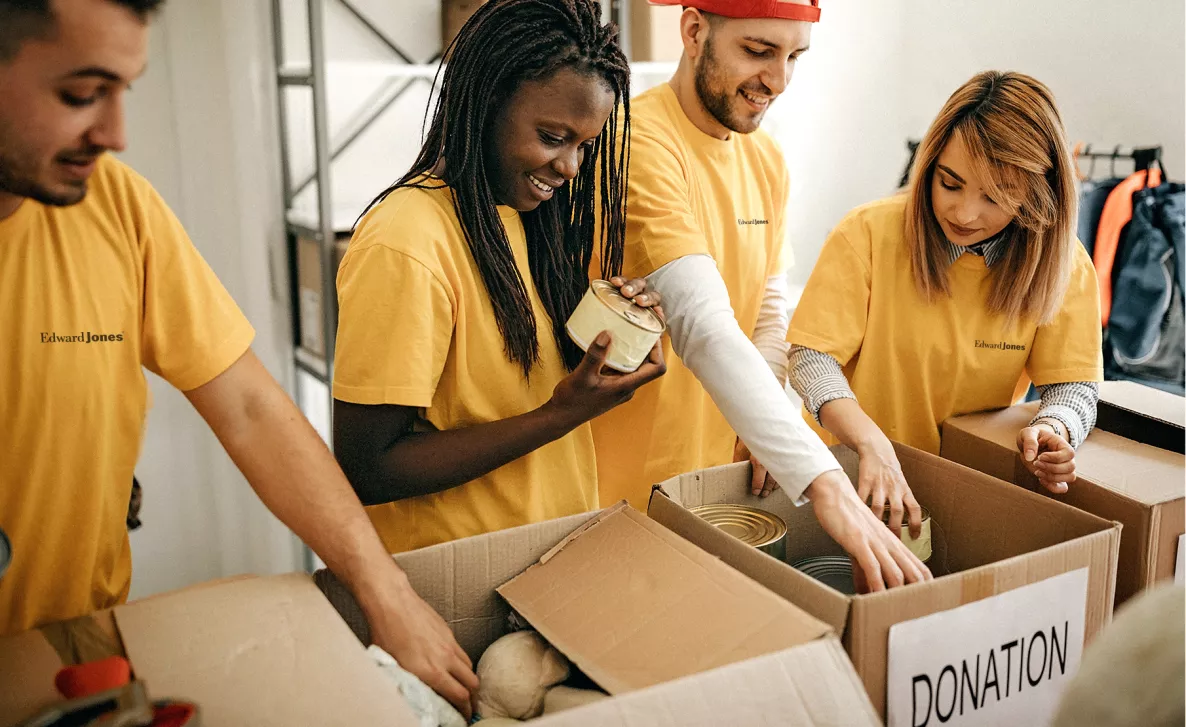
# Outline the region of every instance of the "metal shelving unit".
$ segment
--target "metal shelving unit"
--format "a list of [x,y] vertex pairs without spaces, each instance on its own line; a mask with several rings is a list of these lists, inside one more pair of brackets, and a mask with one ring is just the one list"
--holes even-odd
[[[332,412],[332,379],[337,316],[335,241],[340,232],[347,232],[353,224],[355,211],[336,210],[332,194],[332,164],[348,149],[416,83],[434,83],[443,49],[426,63],[418,63],[357,7],[353,0],[303,0],[307,16],[308,65],[289,65],[285,48],[284,0],[272,0],[272,12],[285,219],[293,328],[293,365],[298,374],[294,379],[295,397],[307,417],[312,413],[305,404],[311,392],[301,373],[324,388],[324,412]],[[326,9],[331,4],[344,10],[394,57],[390,62],[336,61],[326,58]],[[331,140],[327,103],[329,76],[340,74],[383,80],[364,113],[354,120],[339,140]],[[286,94],[293,89],[307,89],[311,92],[314,157],[313,172],[295,179],[291,157],[290,138],[291,123]],[[298,246],[300,238],[317,242],[320,267],[320,321],[303,320],[299,289]],[[628,35],[628,14],[621,0],[603,3],[608,18],[622,26],[623,38]],[[302,327],[318,326],[324,356],[300,345]],[[637,75],[670,75],[675,69],[674,63],[639,63],[632,66]],[[294,208],[295,200],[312,185],[316,185],[316,212]],[[317,563],[314,554],[305,548],[305,567],[311,571]]]

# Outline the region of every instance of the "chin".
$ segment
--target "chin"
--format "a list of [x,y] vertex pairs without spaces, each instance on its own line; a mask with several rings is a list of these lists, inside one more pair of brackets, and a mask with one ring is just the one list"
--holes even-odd
[[65,207],[77,204],[84,200],[88,191],[88,187],[86,181],[78,184],[63,184],[52,186],[45,186],[36,188],[29,193],[25,195],[35,201],[48,206]]

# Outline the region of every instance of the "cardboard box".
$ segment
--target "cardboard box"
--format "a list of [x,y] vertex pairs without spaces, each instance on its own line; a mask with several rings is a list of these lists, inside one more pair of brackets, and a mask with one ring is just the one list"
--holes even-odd
[[[95,615],[99,630],[104,631],[103,620],[114,621],[117,647],[129,660],[136,678],[145,682],[151,698],[183,698],[198,703],[204,727],[322,725],[413,726],[417,723],[392,680],[381,672],[307,575],[293,574],[269,578],[237,579],[126,604]],[[12,725],[59,701],[52,679],[65,662],[46,636],[50,629],[27,632],[0,640],[0,725]]]
[[1102,386],[1097,427],[1080,447],[1076,457],[1077,479],[1063,496],[1048,493],[1022,463],[1016,447],[1016,434],[1037,414],[1037,401],[1003,410],[953,418],[943,424],[942,456],[1123,525],[1116,588],[1117,605],[1160,580],[1173,578],[1186,524],[1186,458],[1183,454],[1183,420],[1186,415],[1186,399],[1130,382],[1105,382]]
[[[598,514],[582,515],[483,535],[395,556],[418,592],[444,617],[475,664],[488,645],[507,632],[510,608],[499,591],[546,637],[614,697],[583,707],[546,716],[530,723],[541,727],[691,725],[875,725],[877,719],[839,642],[827,626],[622,504]],[[315,574],[320,586],[364,642],[370,638],[357,604],[330,573]]]
[[[301,346],[312,353],[321,356],[325,355],[324,334],[322,323],[322,286],[320,249],[317,241],[306,237],[297,237],[298,291],[300,299],[300,330]],[[347,234],[338,236],[335,242],[335,251],[334,258],[335,270],[339,267],[351,237]]]
[[[764,500],[749,495],[750,468],[746,462],[682,475],[655,487],[647,515],[844,633],[844,644],[874,704],[882,715],[891,712],[890,724],[911,724],[912,720],[895,719],[887,694],[910,693],[913,675],[894,665],[919,655],[946,658],[945,649],[971,648],[981,639],[991,639],[996,630],[1020,627],[1030,614],[1043,618],[1067,614],[1065,635],[1060,628],[1062,658],[1071,647],[1070,673],[1086,638],[1091,638],[1111,617],[1120,529],[1117,525],[910,447],[895,445],[904,473],[916,496],[932,512],[933,581],[873,594],[848,596],[830,588],[788,565],[806,557],[845,554],[821,529],[809,504],[798,508],[781,490]],[[747,504],[780,515],[788,524],[787,559],[785,563],[745,545],[684,509],[715,503]],[[1011,697],[985,706],[1028,725],[1046,709],[1069,674],[1061,671],[1048,689],[1027,689],[1024,700]],[[1077,596],[1040,593],[1049,611],[1014,601],[1033,598],[1030,585],[1038,589],[1078,587]],[[851,479],[856,479],[859,460],[853,451],[837,446],[833,450]],[[917,625],[925,625],[921,643],[890,649],[896,631],[904,639],[919,638]],[[920,619],[938,614],[965,618],[952,626]],[[981,602],[994,613],[968,615],[960,607]],[[1041,584],[1048,579],[1073,572],[1078,583]],[[949,634],[929,644],[925,633],[942,634]],[[928,674],[943,677],[941,664]],[[1040,697],[1045,704],[1031,704],[1028,700]]]
[[485,0],[442,0],[442,49],[447,49],[463,26]]
[[648,62],[676,62],[680,60],[683,50],[679,27],[679,20],[683,10],[681,6],[652,6],[645,0],[630,0],[630,12],[627,29],[629,34],[631,61]]

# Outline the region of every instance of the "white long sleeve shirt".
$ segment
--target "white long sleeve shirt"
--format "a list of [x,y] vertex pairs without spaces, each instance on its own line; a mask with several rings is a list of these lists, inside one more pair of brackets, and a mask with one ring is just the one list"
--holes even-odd
[[779,296],[785,301],[785,288],[769,281],[767,291],[771,300],[764,301],[763,310],[752,342],[739,327],[730,303],[727,289],[712,258],[706,255],[688,255],[669,263],[647,277],[648,285],[661,294],[673,349],[700,382],[738,436],[793,500],[802,505],[806,488],[824,472],[840,469],[838,462],[804,420],[799,410],[785,394],[783,382],[786,364],[786,319],[785,302],[780,313],[772,312]]

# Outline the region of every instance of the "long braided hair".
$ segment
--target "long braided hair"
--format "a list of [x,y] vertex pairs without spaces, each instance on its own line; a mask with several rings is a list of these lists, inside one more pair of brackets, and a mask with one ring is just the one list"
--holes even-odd
[[602,278],[619,274],[622,268],[629,155],[629,64],[619,46],[617,27],[601,24],[599,3],[589,0],[491,0],[478,8],[446,51],[438,99],[424,144],[410,171],[370,203],[372,207],[400,187],[432,187],[427,178],[444,158],[443,180],[450,190],[461,228],[491,300],[508,359],[521,365],[527,378],[539,357],[538,323],[496,208],[482,147],[490,140],[489,126],[523,81],[546,79],[564,67],[601,76],[617,96],[614,110],[572,182],[557,189],[550,200],[522,216],[528,246],[529,266],[538,295],[551,320],[552,331],[568,369],[574,369],[584,354],[568,337],[563,327],[589,285],[589,269],[595,245],[599,245]]

